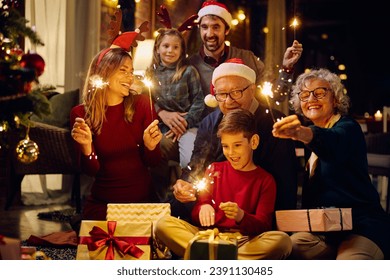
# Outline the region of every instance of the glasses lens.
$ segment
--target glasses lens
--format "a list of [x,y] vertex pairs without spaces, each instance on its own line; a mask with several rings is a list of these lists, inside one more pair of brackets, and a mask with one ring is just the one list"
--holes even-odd
[[229,93],[230,98],[234,100],[238,99],[242,97],[242,92],[243,94],[242,90],[235,90],[237,91],[233,91]]
[[310,96],[310,92],[308,91],[301,91],[298,96],[300,97],[298,98],[302,101],[304,101],[308,100],[309,96]]
[[318,88],[313,91],[315,97],[319,99],[323,98],[326,94],[327,93],[327,89],[325,88]]
[[220,102],[222,102],[226,100],[227,98],[227,94],[225,93],[218,93],[220,94],[215,94],[215,99]]

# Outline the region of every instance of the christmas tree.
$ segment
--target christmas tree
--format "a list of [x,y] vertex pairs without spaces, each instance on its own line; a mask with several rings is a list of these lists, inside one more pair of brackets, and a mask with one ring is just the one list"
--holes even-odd
[[37,78],[44,72],[45,62],[39,54],[30,52],[24,53],[20,46],[24,39],[28,38],[32,44],[39,45],[44,45],[36,32],[25,24],[29,23],[17,10],[19,1],[13,0],[2,0],[0,3],[0,133],[12,129],[22,126],[28,127],[30,124],[29,117],[33,114],[40,116],[50,114],[50,105],[46,96],[55,88],[51,86],[41,86]]

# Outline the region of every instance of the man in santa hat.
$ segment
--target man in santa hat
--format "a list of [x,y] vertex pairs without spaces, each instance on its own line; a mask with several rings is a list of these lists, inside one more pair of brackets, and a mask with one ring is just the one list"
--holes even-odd
[[[260,166],[273,175],[276,182],[277,192],[275,210],[288,209],[295,209],[297,201],[297,177],[295,148],[294,141],[273,137],[272,132],[274,121],[267,108],[260,104],[255,97],[256,89],[256,72],[248,66],[239,58],[232,58],[219,65],[213,72],[211,80],[213,98],[218,102],[218,108],[206,116],[200,124],[195,141],[193,153],[188,167],[173,187],[174,198],[170,201],[171,205],[172,215],[189,220],[191,210],[196,199],[196,183],[203,178],[205,170],[210,163],[226,160],[223,154],[221,144],[217,136],[218,125],[226,113],[235,109],[242,108],[250,111],[255,115],[257,122],[257,133],[260,137],[260,146],[254,151],[253,158],[254,163]],[[273,110],[274,119],[283,118],[283,114],[277,110]],[[255,193],[251,195],[260,195]]]
[[[231,29],[232,16],[224,4],[214,1],[205,1],[198,13],[200,36],[203,43],[198,53],[192,55],[189,59],[190,64],[196,67],[200,75],[203,93],[206,98],[205,100],[208,107],[205,108],[204,115],[212,112],[217,104],[211,99],[206,96],[210,93],[210,85],[212,73],[217,66],[231,58],[239,58],[243,60],[246,65],[255,71],[256,79],[255,81],[257,85],[261,84],[264,73],[264,63],[251,51],[231,46],[225,44],[226,37],[229,33]],[[274,98],[281,100],[287,96],[292,84],[293,74],[293,67],[300,57],[303,50],[302,45],[298,41],[294,40],[292,46],[287,48],[283,58],[282,66],[280,69],[278,79],[274,86]]]

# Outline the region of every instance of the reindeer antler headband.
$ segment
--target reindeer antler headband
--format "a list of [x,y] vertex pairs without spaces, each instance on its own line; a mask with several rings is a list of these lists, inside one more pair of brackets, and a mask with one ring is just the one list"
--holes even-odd
[[117,9],[112,20],[110,22],[110,26],[108,32],[109,36],[108,43],[112,45],[101,52],[97,61],[97,65],[99,65],[105,54],[109,52],[112,48],[121,48],[129,52],[132,47],[137,47],[137,41],[142,41],[146,39],[141,33],[149,31],[148,25],[148,21],[143,22],[135,31],[130,31],[122,33],[120,30],[122,19],[122,9]]
[[[168,11],[164,5],[161,5],[160,7],[160,11],[157,11],[156,14],[161,18],[160,21],[166,28],[171,29],[172,27],[171,21],[170,18]],[[198,16],[196,13],[188,18],[177,28],[179,32],[182,32],[188,30],[192,30],[193,28],[196,24],[195,22],[198,17]]]

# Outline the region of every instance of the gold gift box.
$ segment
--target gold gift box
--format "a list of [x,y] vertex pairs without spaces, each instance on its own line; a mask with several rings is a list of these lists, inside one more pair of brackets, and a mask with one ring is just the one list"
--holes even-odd
[[[151,234],[152,226],[151,222],[133,223],[126,222],[108,221],[82,220],[79,235],[79,244],[77,248],[76,260],[103,260],[107,259],[124,260],[150,260],[151,256],[151,250],[150,246],[151,242]],[[120,242],[125,241],[127,245],[136,246],[136,251],[142,250],[143,252],[141,256],[132,255],[131,253],[124,253],[120,251],[119,247],[114,245],[115,241],[111,240],[105,242],[103,238],[110,239],[109,228],[112,228],[113,223],[115,223],[115,228],[113,231],[113,238]],[[91,244],[93,240],[91,234],[92,233],[98,229],[100,233],[100,237],[104,231],[107,235],[97,242],[95,236],[95,243],[97,243],[101,246],[95,250],[90,250],[88,243]],[[113,258],[107,258],[107,254],[111,248],[114,252]],[[110,248],[108,244],[112,244]]]
[[11,238],[0,235],[0,260],[20,260],[21,258],[21,242],[19,239]]
[[340,231],[352,230],[352,212],[351,208],[324,208],[322,209],[312,209],[290,210],[282,210],[276,211],[276,223],[278,230],[289,232],[317,232]]

